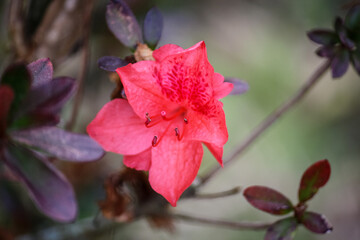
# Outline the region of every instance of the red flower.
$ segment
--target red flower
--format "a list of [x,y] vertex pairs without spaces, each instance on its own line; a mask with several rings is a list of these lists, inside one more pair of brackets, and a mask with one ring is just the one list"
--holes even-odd
[[182,193],[190,186],[197,174],[203,154],[202,143],[206,145],[222,166],[223,145],[228,141],[228,136],[222,104],[219,99],[229,94],[233,87],[232,83],[224,83],[224,77],[214,71],[207,58],[205,43],[201,42],[186,50],[170,43],[152,52],[156,61],[142,61],[116,69],[124,86],[127,99],[115,99],[104,106],[87,128],[89,135],[102,145],[105,150],[125,155],[124,162],[126,166],[140,170],[149,171],[149,180],[152,187],[155,191],[162,195],[174,206]]

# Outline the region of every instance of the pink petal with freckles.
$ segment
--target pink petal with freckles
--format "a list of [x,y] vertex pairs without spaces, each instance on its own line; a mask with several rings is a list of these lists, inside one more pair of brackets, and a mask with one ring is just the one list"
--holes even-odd
[[168,101],[162,93],[161,88],[157,81],[156,77],[156,65],[155,61],[143,61],[133,64],[129,64],[116,70],[124,86],[126,95],[129,103],[137,115],[141,118],[145,118],[145,114],[148,113],[152,116],[158,114],[163,110],[167,111],[171,111],[176,108],[177,105],[175,105]]
[[223,168],[223,158],[222,160],[223,152],[223,147],[220,147],[213,144],[207,143],[206,142],[204,143],[209,150],[219,163]]
[[232,83],[226,82],[224,82],[224,78],[221,74],[217,73],[214,73],[213,85],[214,91],[214,98],[216,99],[220,99],[226,96],[232,91],[233,87],[234,87]]
[[122,99],[115,99],[105,105],[100,111],[95,118],[87,127],[88,134],[102,146],[104,150],[126,155],[134,155],[142,152],[152,146],[150,145],[154,136],[154,131],[156,131],[156,126],[151,128],[146,128],[144,123],[146,118],[142,119],[137,116],[127,101]]
[[174,208],[177,201],[185,190],[191,185],[195,178],[199,169],[203,153],[201,142],[189,141],[178,141],[176,137],[172,136],[166,136],[158,146],[152,148],[152,161],[149,173],[149,181],[153,189],[167,199]]
[[151,148],[150,148],[138,154],[134,155],[125,155],[123,158],[123,164],[130,168],[133,168],[140,171],[148,171],[151,165]]
[[198,141],[205,142],[219,146],[223,146],[227,142],[228,138],[228,134],[226,125],[225,116],[224,112],[222,108],[222,103],[216,100],[214,100],[212,104],[209,104],[206,114],[193,111],[188,111],[186,116],[188,120],[188,124],[185,125],[186,130],[185,139]]
[[170,55],[176,54],[181,52],[185,50],[181,47],[177,45],[173,44],[167,44],[157,49],[153,52],[153,57],[154,57],[156,61],[161,61],[165,58]]

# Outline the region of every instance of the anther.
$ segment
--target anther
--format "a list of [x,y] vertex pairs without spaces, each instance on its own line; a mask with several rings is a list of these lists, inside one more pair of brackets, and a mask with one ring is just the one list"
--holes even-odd
[[155,147],[156,146],[158,141],[158,137],[156,136],[155,135],[152,141],[152,146]]
[[166,118],[166,111],[161,111],[161,113],[160,113],[162,117],[162,118]]
[[185,125],[186,124],[188,124],[188,122],[187,118],[184,118]]
[[175,130],[175,136],[179,136],[180,135],[179,132],[178,128],[173,129]]
[[146,112],[145,116],[146,118],[145,124],[146,126],[150,124],[151,120],[151,118],[150,118],[148,113]]

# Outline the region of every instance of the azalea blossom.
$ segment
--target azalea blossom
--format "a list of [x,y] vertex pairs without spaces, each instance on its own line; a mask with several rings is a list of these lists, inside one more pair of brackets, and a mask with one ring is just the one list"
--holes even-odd
[[223,105],[219,100],[229,94],[234,86],[230,83],[224,81],[223,76],[215,72],[207,58],[205,42],[200,42],[187,50],[176,45],[168,44],[152,52],[155,61],[142,61],[122,67],[116,70],[124,86],[127,99],[114,99],[103,107],[87,128],[89,135],[93,138],[107,151],[125,155],[123,161],[126,166],[140,170],[149,171],[149,182],[153,189],[164,197],[174,206],[185,189],[189,187],[195,178],[199,169],[203,154],[202,143],[206,145],[218,162],[222,165],[223,146],[228,141],[228,136]]

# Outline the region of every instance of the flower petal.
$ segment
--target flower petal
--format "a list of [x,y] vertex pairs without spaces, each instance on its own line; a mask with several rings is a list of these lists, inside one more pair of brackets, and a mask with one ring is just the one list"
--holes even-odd
[[151,163],[151,148],[149,148],[144,151],[139,153],[140,154],[132,155],[125,155],[123,158],[123,164],[130,168],[133,168],[140,171],[147,171],[150,169]]
[[152,61],[143,61],[133,64],[129,64],[125,67],[119,68],[116,70],[124,86],[126,96],[131,106],[136,114],[145,121],[145,114],[149,112],[150,116],[158,114],[163,110],[173,110],[177,105],[168,101],[162,93],[161,88],[156,79],[154,75],[156,62]]
[[206,142],[204,143],[209,150],[213,155],[222,167],[223,167],[223,158],[222,160],[223,152],[223,147],[220,147],[210,143],[206,143]]
[[167,56],[183,52],[184,50],[183,48],[177,45],[173,44],[167,44],[154,51],[153,52],[153,56],[155,60],[160,62],[161,61],[167,57]]
[[152,148],[152,160],[149,172],[149,180],[153,189],[169,201],[172,206],[176,206],[176,203],[182,193],[191,185],[195,178],[199,169],[203,154],[203,150],[200,142],[192,141],[178,141],[176,137],[168,135],[161,142],[158,146]]
[[92,122],[88,125],[87,130],[88,134],[100,144],[105,150],[126,155],[135,155],[151,147],[152,140],[155,134],[156,126],[150,128],[146,128],[144,123],[146,119],[142,119],[137,116],[127,101],[123,99],[114,99],[103,107]]
[[213,87],[214,91],[214,98],[216,99],[220,99],[226,96],[233,90],[234,86],[232,83],[228,82],[224,82],[224,78],[221,74],[217,73],[214,73]]
[[190,140],[194,140],[213,144],[217,146],[223,146],[227,142],[228,138],[228,134],[226,125],[225,116],[224,112],[222,108],[222,103],[216,100],[208,107],[208,113],[204,114],[194,111],[189,110],[187,114],[188,123],[186,126],[186,133],[185,138]]
[[74,221],[77,213],[77,208],[76,201],[73,189],[71,185],[60,171],[59,171],[45,159],[39,155],[20,146],[9,144],[4,152],[4,162],[24,186],[27,190],[30,196],[40,210],[45,214],[55,220],[62,222]]

